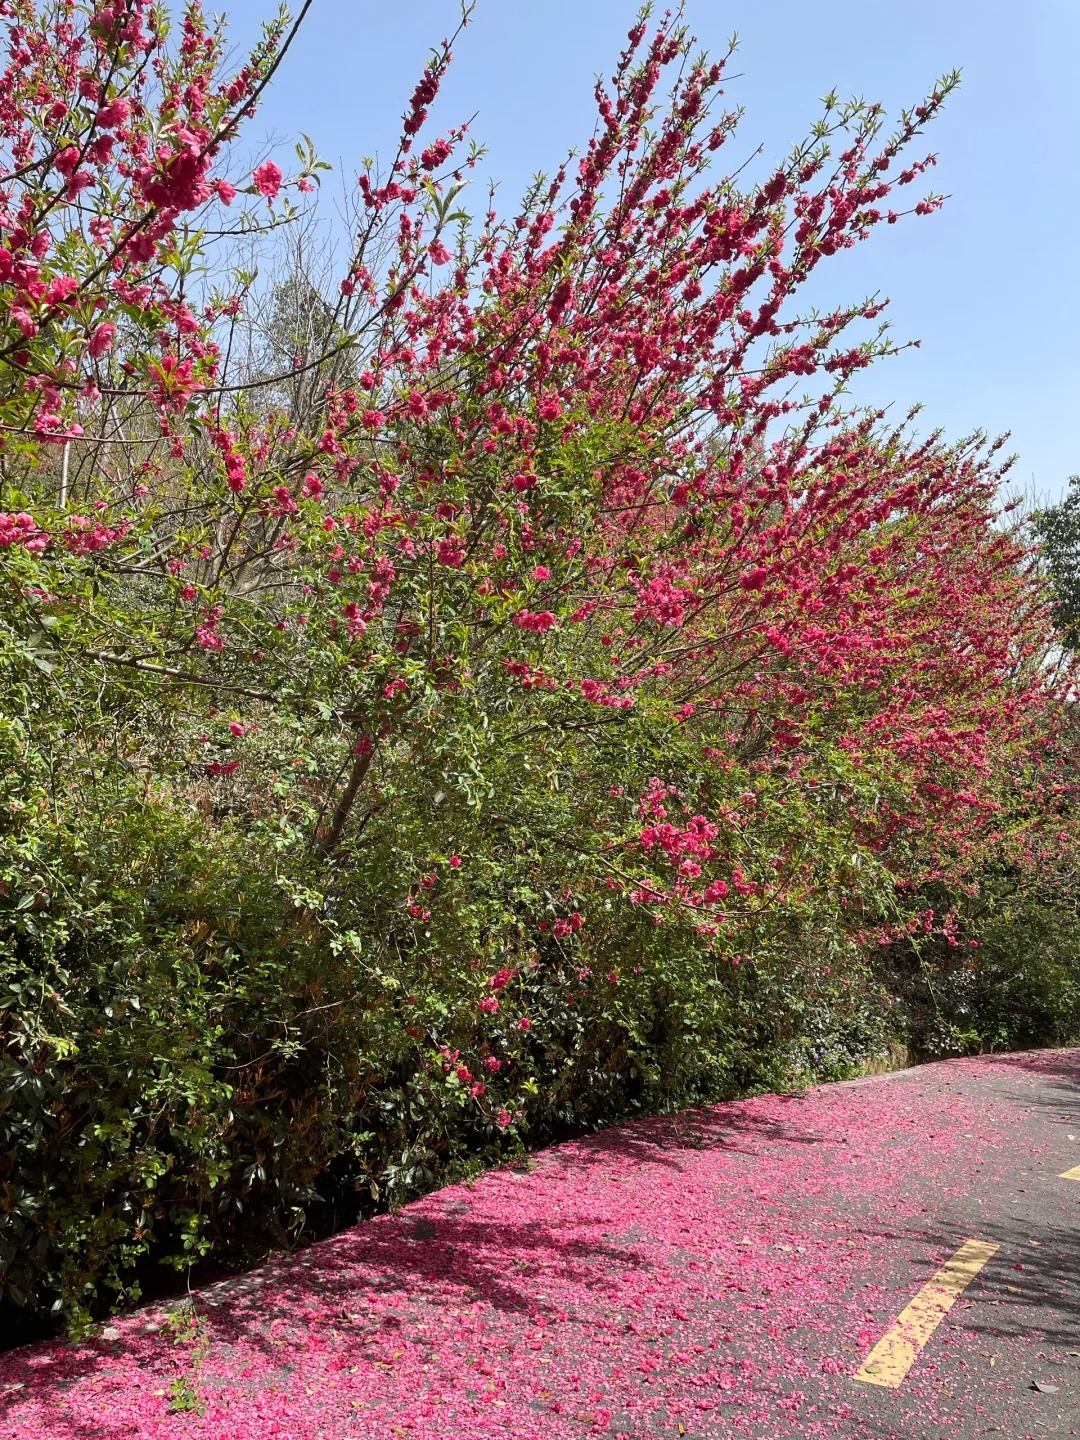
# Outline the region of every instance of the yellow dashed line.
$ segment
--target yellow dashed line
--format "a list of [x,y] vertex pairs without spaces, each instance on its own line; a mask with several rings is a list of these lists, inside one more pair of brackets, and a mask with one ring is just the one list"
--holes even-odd
[[1080,1181],[1080,1164],[1062,1173],[1059,1178],[1074,1180]]
[[999,1248],[997,1244],[969,1238],[952,1257],[918,1293],[872,1350],[853,1378],[859,1381],[888,1388],[896,1388],[900,1386],[918,1355],[958,1297]]

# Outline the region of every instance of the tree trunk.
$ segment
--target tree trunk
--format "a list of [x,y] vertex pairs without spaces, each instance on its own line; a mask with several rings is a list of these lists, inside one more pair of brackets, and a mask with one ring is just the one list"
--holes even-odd
[[369,770],[375,753],[375,742],[368,737],[362,735],[354,747],[354,756],[347,782],[334,810],[328,825],[316,838],[313,846],[315,853],[325,858],[335,850],[340,841],[357,796]]

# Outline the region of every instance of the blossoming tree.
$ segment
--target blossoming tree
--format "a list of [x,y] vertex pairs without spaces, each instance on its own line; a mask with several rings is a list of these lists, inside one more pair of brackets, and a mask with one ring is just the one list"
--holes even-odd
[[[429,133],[451,42],[436,51],[409,101],[395,155],[358,173],[353,232],[313,347],[275,374],[251,368],[251,317],[264,297],[235,247],[297,226],[324,167],[308,146],[288,177],[272,157],[240,176],[234,143],[302,21],[277,17],[239,70],[226,69],[223,38],[190,3],[171,35],[163,11],[142,0],[1,0],[9,59],[0,81],[0,454],[4,651],[37,711],[62,710],[70,732],[48,764],[58,806],[91,766],[141,776],[146,792],[245,836],[294,899],[293,934],[325,936],[321,986],[342,953],[368,968],[387,1052],[407,1047],[485,1123],[505,1130],[528,1102],[534,1002],[565,1018],[599,990],[610,1023],[636,1033],[611,997],[634,990],[695,994],[718,963],[768,956],[783,967],[827,914],[858,946],[911,928],[902,896],[928,879],[966,882],[995,829],[1009,775],[1051,731],[1061,691],[1044,600],[1017,538],[996,522],[997,446],[922,438],[844,406],[851,375],[892,349],[876,298],[822,313],[799,310],[799,292],[821,264],[941,197],[903,201],[934,159],[909,153],[956,83],[948,76],[888,134],[880,106],[828,100],[811,137],[754,182],[718,166],[739,120],[724,96],[725,62],[699,58],[679,16],[635,23],[610,80],[596,84],[596,126],[580,156],[535,183],[517,213],[465,213],[479,155],[463,127]],[[263,1035],[230,1067],[261,1078]]]

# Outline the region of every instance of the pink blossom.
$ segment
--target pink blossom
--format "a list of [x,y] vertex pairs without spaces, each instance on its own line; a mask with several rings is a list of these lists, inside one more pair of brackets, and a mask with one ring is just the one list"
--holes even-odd
[[[170,230],[174,222],[176,211],[195,209],[209,198],[212,191],[206,176],[210,161],[203,133],[181,126],[171,136],[173,148],[162,144],[154,154],[152,162],[142,166],[136,171],[135,180],[147,203],[164,212],[158,223],[166,222]],[[148,241],[152,255],[154,236],[145,230],[136,240]],[[134,254],[136,246],[133,242],[131,249]]]
[[538,633],[543,633],[555,626],[557,622],[555,615],[551,611],[539,612],[530,612],[526,610],[522,610],[513,617],[513,623],[517,628],[527,631]]
[[281,187],[283,177],[281,169],[274,161],[268,159],[258,166],[253,173],[253,179],[256,191],[272,202],[276,197]]
[[90,171],[83,170],[77,172],[70,177],[65,190],[66,199],[76,200],[81,193],[95,185],[96,181],[94,176]]
[[87,344],[87,352],[94,358],[100,358],[111,349],[117,332],[115,324],[105,322],[96,329]]
[[98,126],[104,129],[112,129],[126,124],[129,118],[131,109],[130,102],[125,98],[119,97],[104,105],[98,110],[95,121]]
[[61,275],[54,278],[49,285],[46,294],[46,300],[49,305],[61,305],[80,289],[80,282],[75,277],[67,275]]
[[9,313],[11,319],[27,339],[33,338],[38,333],[38,326],[28,311],[23,306],[12,306]]
[[214,777],[225,776],[233,774],[238,768],[240,763],[239,761],[223,762],[216,761],[209,764],[204,767],[207,774]]
[[102,550],[122,537],[127,527],[110,527],[82,515],[71,515],[68,521],[68,528],[63,537],[64,546],[71,554],[87,554]]
[[424,170],[431,171],[444,164],[453,151],[450,143],[445,137],[440,137],[422,152],[420,158],[421,166]]
[[24,511],[14,514],[0,512],[0,549],[5,549],[17,544],[28,550],[40,550],[46,548],[50,538],[40,530],[34,517]]
[[451,537],[440,542],[437,551],[437,558],[439,563],[450,568],[458,569],[463,565],[466,553],[461,540],[456,537]]

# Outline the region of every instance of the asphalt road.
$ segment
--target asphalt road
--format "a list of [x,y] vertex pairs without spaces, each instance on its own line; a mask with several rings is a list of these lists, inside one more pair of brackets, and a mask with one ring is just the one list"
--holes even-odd
[[851,1437],[860,1440],[964,1440],[968,1437],[1064,1437],[1080,1431],[1080,1180],[1062,1177],[1080,1162],[1080,1051],[959,1060],[793,1096],[771,1096],[633,1124],[541,1153],[527,1173],[504,1168],[469,1186],[456,1186],[196,1297],[202,1339],[165,1322],[160,1308],[128,1315],[91,1343],[29,1346],[0,1358],[0,1434],[13,1440],[176,1440],[356,1440],[586,1437]]

